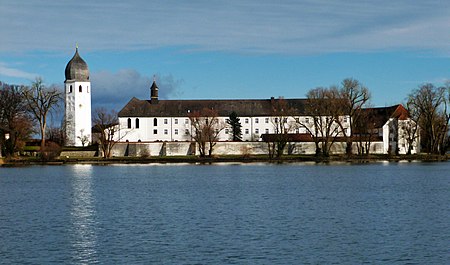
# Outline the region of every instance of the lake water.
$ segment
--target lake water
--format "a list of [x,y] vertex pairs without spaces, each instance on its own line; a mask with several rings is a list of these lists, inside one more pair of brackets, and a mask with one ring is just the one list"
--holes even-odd
[[9,264],[278,264],[448,264],[450,257],[450,162],[436,163],[378,163],[363,165],[336,164],[332,165],[298,164],[270,165],[266,164],[176,165],[128,165],[106,166],[78,165],[54,166],[37,166],[18,168],[0,168],[0,263]]

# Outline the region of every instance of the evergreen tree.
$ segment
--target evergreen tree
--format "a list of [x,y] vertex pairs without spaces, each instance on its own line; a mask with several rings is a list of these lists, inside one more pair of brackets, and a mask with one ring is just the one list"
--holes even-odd
[[235,111],[232,111],[228,119],[226,121],[231,127],[232,131],[232,135],[231,140],[234,141],[242,141],[242,128],[241,130],[242,124],[241,126],[240,120]]

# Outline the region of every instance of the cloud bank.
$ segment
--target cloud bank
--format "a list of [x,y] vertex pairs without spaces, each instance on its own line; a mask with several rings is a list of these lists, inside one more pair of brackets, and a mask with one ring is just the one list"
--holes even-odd
[[0,76],[3,76],[17,78],[21,78],[30,80],[34,80],[37,75],[38,74],[30,73],[26,72],[22,70],[10,67],[10,66],[5,63],[0,62]]
[[327,1],[323,0],[282,0],[278,1],[266,0],[207,0],[179,1],[175,0],[161,1],[132,0],[115,2],[103,0],[94,1],[84,0],[75,1],[67,0],[54,1],[38,0],[7,0],[0,3],[0,37],[0,51],[63,50],[77,42],[82,43],[84,48],[92,50],[134,50],[173,46],[189,50],[238,52],[239,53],[266,53],[299,54],[386,50],[397,49],[416,49],[448,52],[450,39],[450,6],[446,1],[436,0],[406,0],[392,1],[386,0],[372,1],[350,0]]
[[[140,99],[150,99],[150,88],[153,80],[148,77],[142,75],[134,69],[123,69],[115,73],[107,71],[95,72],[91,74],[92,92],[92,101],[93,109],[101,107],[118,111],[133,97]],[[160,99],[165,99],[180,92],[179,88],[184,81],[180,79],[175,79],[171,74],[167,75],[155,74],[154,77],[155,78],[159,88],[159,95]]]

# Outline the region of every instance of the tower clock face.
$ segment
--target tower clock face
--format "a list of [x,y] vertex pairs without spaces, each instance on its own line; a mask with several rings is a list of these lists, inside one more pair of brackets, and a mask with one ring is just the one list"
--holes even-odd
[[82,108],[82,104],[79,104],[79,108]]

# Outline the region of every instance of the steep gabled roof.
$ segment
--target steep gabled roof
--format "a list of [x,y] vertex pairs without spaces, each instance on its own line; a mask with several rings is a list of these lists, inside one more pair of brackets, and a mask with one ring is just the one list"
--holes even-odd
[[[228,116],[233,110],[240,116],[271,116],[273,103],[274,102],[280,99],[267,99],[223,100],[161,100],[156,104],[151,104],[151,100],[140,100],[134,97],[133,97],[119,113],[118,112],[119,117],[188,117],[189,113],[195,111],[199,111],[205,108],[213,109],[217,111],[219,116]],[[284,99],[287,105],[292,111],[291,115],[295,116],[306,115],[305,108],[306,99]]]
[[390,118],[395,118],[401,120],[406,120],[409,116],[408,111],[400,104],[396,105],[387,107],[367,108],[363,109],[363,111],[368,112],[368,116],[369,114],[373,119],[375,123],[375,127],[378,128],[382,127]]

